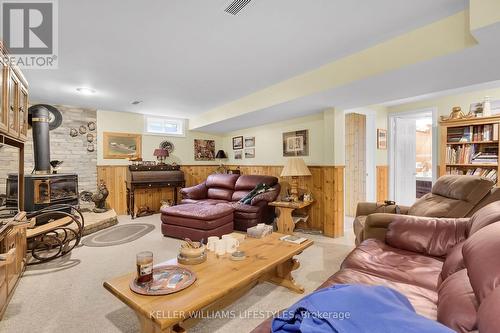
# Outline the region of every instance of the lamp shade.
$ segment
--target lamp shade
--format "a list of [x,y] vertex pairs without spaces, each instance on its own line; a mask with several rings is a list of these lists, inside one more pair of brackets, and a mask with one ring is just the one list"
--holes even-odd
[[155,149],[153,155],[157,157],[168,157],[169,155],[168,150],[164,149]]
[[287,163],[283,169],[280,176],[283,177],[309,176],[311,176],[311,173],[302,158],[297,157],[295,158],[288,158]]
[[226,153],[222,150],[218,150],[217,154],[216,155],[216,159],[225,159],[227,158]]

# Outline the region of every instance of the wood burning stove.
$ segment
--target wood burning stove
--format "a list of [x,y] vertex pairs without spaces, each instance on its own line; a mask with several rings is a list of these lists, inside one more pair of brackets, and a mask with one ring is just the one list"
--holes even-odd
[[[42,105],[35,105],[29,108],[29,122],[32,127],[33,135],[34,167],[33,174],[25,175],[24,188],[24,208],[28,214],[53,205],[64,204],[78,206],[79,201],[78,188],[78,176],[75,174],[52,174],[50,168],[50,147],[49,124],[49,111]],[[7,207],[18,207],[18,174],[9,174],[7,181]],[[48,222],[49,217],[41,218],[36,217],[36,224],[42,224]],[[71,214],[71,209],[66,206],[56,208]]]
[[[78,176],[75,174],[49,174],[45,175],[37,174],[25,175],[25,209],[28,213],[37,211],[50,206],[58,204],[67,204],[77,206],[79,202],[78,197]],[[18,189],[17,190],[18,178],[18,174],[9,174],[6,187],[7,199],[7,207],[17,207]],[[37,225],[48,221],[37,221]]]

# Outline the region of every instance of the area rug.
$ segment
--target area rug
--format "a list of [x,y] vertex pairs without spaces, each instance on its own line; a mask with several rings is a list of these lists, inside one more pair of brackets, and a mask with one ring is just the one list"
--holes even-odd
[[155,226],[150,224],[136,223],[132,223],[134,224],[121,225],[110,228],[85,237],[82,242],[85,246],[96,247],[105,247],[118,245],[134,241],[154,230]]

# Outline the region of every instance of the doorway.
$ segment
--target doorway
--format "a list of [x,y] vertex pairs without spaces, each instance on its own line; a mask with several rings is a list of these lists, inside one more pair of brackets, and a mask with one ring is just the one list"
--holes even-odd
[[[375,155],[376,151],[376,141],[372,139],[376,137],[376,111],[364,108],[359,108],[345,111],[345,213],[347,217],[352,217],[356,216],[355,215],[358,202],[367,201],[375,201],[376,193],[376,189],[375,185],[376,179]],[[352,228],[352,224],[346,221],[345,229]]]
[[437,174],[437,168],[436,164],[437,158],[437,109],[428,109],[402,113],[390,114],[389,119],[390,128],[389,135],[389,156],[390,178],[390,186],[389,190],[390,198],[399,204],[410,206],[419,198],[430,191]]

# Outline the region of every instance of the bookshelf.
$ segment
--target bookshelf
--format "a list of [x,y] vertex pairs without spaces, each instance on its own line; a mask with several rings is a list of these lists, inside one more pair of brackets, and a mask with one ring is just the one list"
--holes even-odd
[[440,156],[439,175],[451,174],[462,175],[471,174],[484,176],[493,180],[500,186],[499,167],[499,148],[500,114],[495,116],[443,121],[440,122]]

